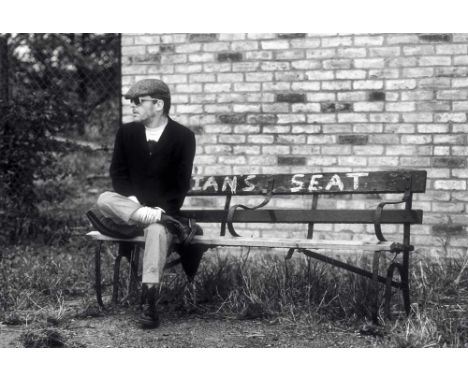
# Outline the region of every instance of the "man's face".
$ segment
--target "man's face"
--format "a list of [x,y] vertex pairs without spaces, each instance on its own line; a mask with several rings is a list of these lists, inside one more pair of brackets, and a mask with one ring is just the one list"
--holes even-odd
[[149,96],[142,96],[131,99],[132,108],[133,116],[134,121],[139,122],[146,123],[150,121],[162,113],[163,101],[155,99]]

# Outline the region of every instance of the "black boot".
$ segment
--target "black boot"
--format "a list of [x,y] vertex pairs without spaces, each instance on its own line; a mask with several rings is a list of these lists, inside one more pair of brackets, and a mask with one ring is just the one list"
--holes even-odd
[[159,327],[160,323],[159,314],[157,310],[157,302],[156,304],[157,296],[157,291],[155,285],[149,288],[144,284],[145,291],[142,292],[146,301],[143,302],[142,308],[143,310],[140,316],[139,321],[142,328],[147,329],[151,329]]
[[165,225],[169,230],[170,232],[178,237],[180,245],[183,247],[185,247],[189,245],[195,235],[201,228],[200,226],[196,224],[195,219],[192,218],[180,217],[175,218],[165,213],[161,213],[161,223]]

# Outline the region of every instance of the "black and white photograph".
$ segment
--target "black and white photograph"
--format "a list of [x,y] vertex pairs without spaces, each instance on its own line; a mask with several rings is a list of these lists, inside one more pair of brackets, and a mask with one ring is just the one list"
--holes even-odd
[[468,141],[468,32],[375,32],[363,33],[280,32],[8,33],[0,33],[0,348],[198,348],[298,348],[468,348]]

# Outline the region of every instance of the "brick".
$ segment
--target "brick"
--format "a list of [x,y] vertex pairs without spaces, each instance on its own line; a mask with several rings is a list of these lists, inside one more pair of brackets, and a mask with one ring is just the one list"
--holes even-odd
[[300,123],[306,122],[306,116],[302,114],[278,114],[278,124]]
[[333,103],[320,103],[320,111],[324,113],[331,112],[341,112],[352,111],[352,105],[353,104],[349,103],[331,102]]
[[291,63],[291,67],[294,69],[302,70],[315,69],[320,69],[321,65],[320,61],[316,60],[296,60]]
[[282,145],[270,145],[266,146],[262,146],[262,153],[264,154],[281,155],[285,155],[290,154],[290,146]]
[[352,131],[352,127],[351,124],[327,124],[322,126],[322,130],[324,134],[336,134],[345,133],[343,134],[349,133],[349,135]]
[[336,121],[336,114],[320,115],[322,114],[310,114],[308,115],[307,116],[307,122],[310,123],[335,123]]
[[432,136],[430,135],[406,135],[401,137],[401,143],[404,144],[428,144],[432,142]]
[[457,78],[452,80],[452,87],[456,87],[454,88],[460,87],[464,87],[464,88],[468,87],[468,78],[463,78],[461,79]]
[[233,112],[237,113],[241,113],[252,112],[259,113],[261,110],[261,105],[247,104],[234,104],[233,107]]
[[364,79],[366,76],[366,71],[362,70],[336,70],[335,74],[337,79]]
[[328,70],[315,70],[311,71],[307,71],[306,73],[306,77],[307,79],[312,81],[327,80],[334,79],[334,71]]
[[290,82],[297,81],[301,81],[306,79],[306,77],[304,73],[296,71],[280,71],[282,72],[278,72],[274,73],[275,79],[275,80],[280,81],[285,81]]
[[[296,91],[316,91],[320,89],[320,83],[318,82],[314,82],[308,81],[310,82],[292,82],[291,85],[291,90]],[[313,99],[309,99],[309,94],[307,94],[307,99],[313,101]]]
[[215,56],[214,55],[213,53],[200,53],[196,54],[192,54],[188,55],[188,58],[189,62],[211,62],[213,61]]
[[321,149],[321,154],[324,155],[351,155],[351,146],[322,146]]
[[367,158],[365,157],[359,157],[351,156],[340,157],[339,155],[338,160],[338,165],[341,166],[367,166]]
[[216,34],[189,34],[188,37],[189,41],[204,42],[215,41],[218,39],[218,35]]
[[386,80],[385,85],[386,89],[393,90],[403,90],[414,89],[416,86],[416,80],[412,79],[407,79],[403,80]]
[[460,224],[446,223],[442,223],[444,224],[437,224],[432,226],[432,232],[436,235],[466,235],[466,228],[464,225]]
[[276,115],[272,114],[251,114],[253,115],[248,115],[247,120],[248,123],[253,124],[258,124],[262,125],[267,124],[276,124],[278,119]]
[[302,165],[306,165],[306,158],[304,157],[293,157],[279,156],[278,158],[278,162],[277,162],[279,166],[289,165],[293,166]]
[[356,145],[354,146],[353,147],[353,153],[356,155],[362,155],[366,156],[373,155],[382,155],[384,151],[384,146],[374,145],[364,145],[362,146]]
[[[223,72],[231,72],[231,67],[231,63],[228,62],[224,63],[213,63],[209,62],[211,63],[203,63],[203,71],[211,73],[212,72],[218,73]],[[235,71],[233,68],[232,70]]]
[[456,169],[452,169],[451,172],[454,177],[461,178],[468,178],[468,169],[462,169],[464,170]]
[[[302,133],[313,134],[317,134],[321,132],[321,126],[313,125],[299,125],[297,126],[292,126],[291,131],[291,133],[299,134]],[[264,132],[268,132],[266,129],[268,128],[264,126]]]
[[442,168],[465,168],[466,166],[466,158],[443,157],[442,157],[437,157],[433,158],[433,167]]
[[276,35],[278,36],[277,37],[281,39],[302,39],[306,37],[306,33],[280,33]]
[[270,83],[273,79],[273,73],[268,72],[266,73],[247,73],[245,74],[247,83],[248,82],[266,82],[270,81]]
[[329,157],[322,156],[320,157],[312,157],[307,159],[307,165],[310,166],[329,166],[336,165],[337,163],[337,159],[335,156]]
[[462,146],[463,147],[453,146],[452,149],[452,155],[455,155],[468,156],[468,147]]
[[307,144],[315,145],[330,144],[334,144],[335,142],[336,137],[331,135],[312,135],[307,137]]
[[238,52],[228,52],[224,53],[219,53],[217,56],[217,61],[220,62],[238,62],[243,60],[243,56],[242,53]]
[[341,123],[351,122],[351,123],[355,122],[359,123],[364,122],[368,122],[368,118],[366,114],[360,113],[342,113],[344,114],[339,114],[337,115],[338,119],[338,122]]
[[438,89],[445,88],[450,88],[451,84],[449,83],[451,82],[449,78],[426,78],[417,81],[417,87],[420,88]]
[[222,33],[218,34],[218,39],[221,41],[230,41],[241,40],[245,40],[246,36],[246,34],[244,33]]
[[262,90],[266,92],[286,91],[289,91],[291,86],[290,82],[275,82],[271,83],[269,82],[265,82],[263,83],[262,84]]
[[232,126],[220,125],[207,125],[203,127],[206,134],[211,134],[226,133],[224,134],[232,133]]
[[417,108],[416,110],[419,111],[441,111],[441,112],[445,111],[449,111],[451,107],[450,102],[446,101],[432,101],[426,102],[428,101],[424,102],[420,102],[416,104]]
[[268,105],[270,104],[263,104],[262,107],[262,112],[267,113],[285,113],[289,111],[289,104],[283,103],[275,103],[275,104]]
[[354,58],[362,58],[367,56],[367,53],[365,48],[338,48],[337,47],[335,56],[337,57]]
[[451,42],[452,40],[452,34],[419,34],[418,37],[420,41],[429,42]]
[[299,60],[303,59],[305,54],[303,49],[299,50],[278,50],[274,52],[274,58],[277,60]]
[[352,37],[343,37],[339,36],[337,37],[323,38],[321,39],[321,43],[322,47],[333,47],[346,46],[350,46],[353,44],[352,39]]
[[369,48],[369,57],[384,57],[399,56],[401,53],[400,47],[381,47],[375,48],[377,47],[371,47],[373,48]]
[[328,60],[324,60],[322,63],[324,69],[349,69],[351,68],[352,60],[348,59],[332,59]]
[[402,115],[404,123],[405,122],[432,122],[434,116],[430,113],[408,113]]
[[382,36],[354,36],[354,45],[372,46],[374,45],[379,46],[383,45],[384,37]]
[[281,134],[277,136],[276,143],[281,144],[305,144],[306,142],[306,136],[304,135],[299,135],[295,134],[293,135],[285,134]]
[[318,103],[300,103],[296,104],[293,104],[291,107],[293,113],[315,113],[320,112],[320,104]]
[[178,64],[180,65],[175,65],[175,72],[178,73],[198,73],[202,71],[202,64],[192,64],[186,65],[188,64],[182,65]]
[[248,138],[248,143],[259,144],[270,144],[274,142],[274,136],[272,135],[262,134],[260,135],[249,135]]
[[307,101],[312,102],[332,101],[336,100],[336,96],[334,93],[330,92],[316,92],[312,93],[308,93],[307,96]]
[[218,83],[219,82],[242,82],[243,80],[243,74],[241,73],[220,73],[216,75]]
[[434,147],[434,156],[446,156],[450,155],[450,146],[436,146],[438,147]]
[[464,135],[456,135],[450,134],[452,135],[435,135],[434,138],[434,144],[439,144],[450,145],[448,144],[455,145],[461,145],[466,144],[466,136]]
[[414,146],[406,145],[388,145],[386,148],[386,155],[392,155],[390,156],[397,155],[410,155],[410,156],[414,155]]
[[368,135],[339,135],[338,138],[338,143],[343,145],[347,144],[356,145],[363,145],[367,144],[369,139]]
[[404,46],[403,49],[403,54],[408,56],[415,55],[431,55],[435,54],[435,51],[434,46],[430,45],[416,45],[414,46]]
[[439,190],[466,190],[466,181],[464,180],[437,180],[435,181],[434,182],[434,189]]
[[216,104],[214,105],[204,105],[204,111],[207,113],[228,113],[233,111],[232,109],[232,105],[230,104]]
[[[460,89],[454,89],[450,90],[440,90],[436,92],[436,97],[437,99],[446,100],[456,100],[461,99],[463,100],[468,98],[468,90]],[[454,110],[456,110],[455,107],[456,103],[453,103],[454,107]],[[465,110],[467,109],[463,109],[461,110]]]
[[177,93],[197,93],[202,91],[202,85],[200,84],[177,84],[175,89]]
[[369,92],[368,95],[368,100],[371,101],[385,101],[386,97],[385,92],[379,91],[375,91],[373,92]]
[[321,84],[321,88],[324,90],[351,90],[351,86],[352,82],[350,81],[346,81],[342,80],[338,81],[334,81],[322,81]]
[[387,58],[386,60],[388,68],[389,67],[398,67],[396,68],[403,67],[407,67],[416,66],[418,61],[416,57],[405,57],[399,56],[401,57]]
[[176,105],[177,113],[202,113],[203,111],[203,106],[201,105]]
[[379,80],[359,80],[357,81],[353,81],[353,89],[360,90],[365,90],[382,89],[383,87],[383,81]]
[[212,83],[205,83],[204,86],[204,91],[207,92],[216,93],[223,92],[227,92],[231,91],[231,84],[229,83],[224,84],[218,83],[210,84]]
[[267,133],[282,134],[286,134],[290,132],[291,128],[291,126],[287,125],[262,125],[262,132],[269,134]]
[[418,64],[421,66],[432,66],[447,65],[451,65],[451,57],[447,56],[424,56],[418,58]]
[[[403,77],[416,78],[433,77],[434,73],[434,68],[428,67],[421,67],[417,68],[403,68],[402,71],[402,75]],[[447,69],[444,67],[440,68],[435,68],[438,69]]]
[[214,43],[204,43],[202,47],[203,47],[203,51],[208,52],[215,52],[224,51],[229,49],[229,43],[225,42],[216,42]]
[[260,166],[269,165],[277,165],[277,157],[273,155],[270,156],[264,155],[260,156],[249,156],[248,159],[248,163],[251,165],[262,165]]
[[218,144],[216,145],[205,145],[204,150],[205,148],[205,153],[210,154],[228,153],[232,152],[232,146],[226,145],[222,145]]
[[435,113],[434,116],[434,122],[465,122],[466,120],[466,113]]
[[233,147],[233,154],[236,155],[244,154],[249,155],[260,155],[261,148],[260,146],[244,145],[238,145]]
[[458,67],[453,66],[449,67],[438,67],[434,68],[434,72],[436,77],[450,77],[454,78],[459,77],[464,77],[468,76],[468,67]]
[[410,168],[417,167],[421,167],[426,168],[430,166],[430,157],[402,157],[399,162],[400,166],[405,167],[412,167]]
[[412,124],[386,124],[384,130],[386,133],[403,134],[413,134],[415,131],[415,126]]
[[191,44],[187,44],[177,45],[175,48],[175,52],[178,53],[187,53],[200,52],[201,50],[202,45],[199,43],[193,43]]
[[452,127],[452,131],[455,133],[468,133],[468,124],[453,124]]
[[246,115],[244,114],[220,114],[222,115],[218,115],[218,119],[221,123],[234,124],[238,124],[245,123],[246,119]]
[[[250,51],[255,51],[258,49],[258,45],[259,45],[257,41],[237,41],[231,43],[230,48],[231,51],[243,51],[241,52]],[[253,57],[248,57],[246,56],[247,60],[248,59]]]
[[289,48],[289,42],[286,40],[274,40],[270,41],[261,41],[261,48],[267,50],[275,50],[279,49],[284,50]]
[[234,91],[239,92],[256,92],[260,91],[261,87],[262,86],[258,83],[237,83],[235,84],[234,85]]
[[305,94],[301,93],[284,93],[282,94],[277,94],[276,97],[276,102],[299,103],[302,103],[306,102],[306,98]]
[[414,112],[415,110],[415,103],[413,102],[390,102],[385,104],[385,110],[391,112]]
[[454,65],[468,65],[468,55],[464,56],[458,56],[454,57]]
[[323,49],[325,48],[318,48],[316,49],[307,50],[306,53],[306,58],[312,58],[312,59],[316,58],[320,59],[324,58],[333,57],[335,56],[335,49],[331,48]]
[[432,100],[433,98],[433,92],[431,91],[422,91],[418,90],[418,91],[405,92],[401,92],[401,100],[404,101],[411,101]]
[[316,38],[312,39],[310,38],[306,38],[304,39],[299,39],[291,40],[290,43],[291,47],[295,49],[305,49],[318,48],[320,45],[320,39]]
[[374,133],[381,133],[383,130],[383,125],[381,124],[356,124],[354,125],[353,126],[353,132],[358,133],[365,133],[369,134]]
[[246,136],[244,135],[234,135],[230,134],[224,135],[226,134],[222,134],[218,135],[218,142],[221,143],[245,143],[246,139]]
[[384,66],[384,59],[382,58],[370,58],[366,59],[356,59],[354,60],[354,64],[355,68],[365,68],[363,69],[370,68],[383,68]]
[[397,167],[399,163],[399,157],[381,156],[376,157],[370,156],[367,159],[369,163],[371,163],[375,166],[379,166]]

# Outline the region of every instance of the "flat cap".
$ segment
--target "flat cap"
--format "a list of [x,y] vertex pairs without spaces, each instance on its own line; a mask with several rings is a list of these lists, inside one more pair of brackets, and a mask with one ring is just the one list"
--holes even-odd
[[125,95],[125,99],[129,99],[141,96],[150,95],[155,97],[160,96],[158,97],[170,98],[170,92],[169,88],[163,81],[156,79],[143,79],[133,84]]

